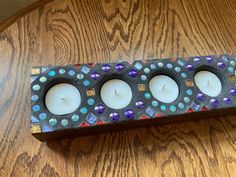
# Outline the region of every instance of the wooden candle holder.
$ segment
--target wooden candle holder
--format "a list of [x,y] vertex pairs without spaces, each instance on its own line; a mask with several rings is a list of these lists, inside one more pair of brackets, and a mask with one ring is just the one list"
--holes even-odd
[[[219,56],[207,56],[193,57],[186,59],[181,58],[142,60],[127,62],[99,64],[101,63],[61,66],[34,67],[31,71],[31,98],[32,102],[31,129],[33,136],[42,141],[46,141],[50,139],[91,134],[95,133],[134,127],[142,127],[142,126],[176,122],[186,120],[190,120],[225,115],[236,114],[236,75],[235,70],[236,60],[236,56],[221,55]],[[52,86],[59,83],[70,83],[80,90],[82,102],[78,109],[74,113],[58,116],[49,112],[45,105],[45,95]],[[126,108],[116,110],[110,108],[104,104],[100,97],[100,90],[102,85],[107,81],[114,78],[121,79],[129,84],[133,93],[133,97],[130,103]],[[178,98],[173,103],[163,103],[154,98],[149,89],[149,82],[151,78],[159,74],[168,75],[177,82],[180,90]],[[194,79],[195,73],[202,70],[207,70],[217,75],[221,81],[222,85],[222,92],[216,97],[211,97],[202,93],[196,85]]]

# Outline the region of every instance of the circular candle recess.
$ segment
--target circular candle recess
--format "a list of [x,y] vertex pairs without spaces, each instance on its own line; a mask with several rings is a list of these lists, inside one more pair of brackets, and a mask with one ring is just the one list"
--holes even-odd
[[78,89],[74,86],[70,84],[66,83],[62,83],[55,85],[48,90],[45,97],[45,104],[47,108],[52,114],[57,115],[63,115],[68,114],[73,112],[80,106],[81,102],[81,95]]
[[152,78],[149,83],[149,87],[152,94],[156,99],[164,103],[171,103],[175,101],[178,97],[179,93],[179,88],[176,82],[170,77],[166,75],[157,75]]
[[127,83],[122,80],[118,79],[113,79],[104,83],[101,88],[100,95],[103,102],[109,107],[113,109],[120,109],[124,108],[131,102],[132,98],[132,92],[131,88]]
[[200,91],[209,96],[214,97],[218,96],[220,93],[222,89],[222,85],[220,79],[213,73],[209,71],[200,71],[195,74],[194,79],[197,86],[200,90]]

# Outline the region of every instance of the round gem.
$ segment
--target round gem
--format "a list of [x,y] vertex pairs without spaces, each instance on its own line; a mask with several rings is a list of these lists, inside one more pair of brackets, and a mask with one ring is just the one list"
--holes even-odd
[[129,73],[130,77],[137,77],[138,73],[136,70],[131,70]]
[[84,80],[83,83],[84,86],[88,86],[90,83],[90,81],[88,80]]
[[161,105],[160,107],[162,111],[166,111],[166,106],[165,105]]
[[168,69],[170,69],[174,66],[170,63],[168,63],[167,66]]
[[143,101],[139,100],[138,102],[137,100],[135,104],[137,108],[142,109],[145,107],[145,103]]
[[165,66],[164,65],[162,62],[158,62],[158,66],[161,67]]
[[41,87],[39,86],[41,85],[35,85],[31,88],[35,91],[39,91]]
[[34,105],[32,108],[32,109],[34,112],[38,112],[40,110],[40,106],[38,105]]
[[212,57],[206,57],[207,62],[209,63],[213,63],[213,61],[214,61]]
[[158,102],[156,101],[152,101],[151,103],[153,107],[157,107],[158,106]]
[[31,98],[32,101],[37,101],[39,97],[37,95],[33,95]]
[[47,114],[45,113],[40,113],[39,116],[40,121],[41,120],[45,120],[47,118]]
[[230,60],[230,64],[234,66],[236,65],[236,62],[232,60],[231,62]]
[[73,122],[77,122],[79,119],[79,115],[76,114],[71,117],[71,118]]
[[232,102],[230,98],[223,98],[224,103],[227,104],[231,104]]
[[86,107],[82,107],[80,110],[81,113],[83,114],[87,114],[88,110]]
[[59,69],[59,74],[64,74],[65,73],[65,69]]
[[74,76],[75,75],[75,71],[73,70],[71,70],[67,73],[71,76]]
[[120,117],[118,113],[116,112],[112,112],[114,113],[110,113],[109,118],[113,121],[118,121]]
[[190,101],[189,97],[184,97],[184,102],[189,103]]
[[55,71],[50,71],[49,70],[48,75],[51,77],[55,76],[56,72],[55,74]]
[[187,89],[186,92],[187,95],[191,96],[193,93],[191,89]]
[[181,73],[181,75],[183,78],[187,78],[187,74],[185,73]]
[[156,70],[156,65],[155,64],[151,64],[150,67],[150,68],[154,70],[155,68]]
[[212,106],[213,107],[218,107],[219,103],[218,100],[217,100],[214,98],[213,97],[210,101],[210,103]]
[[133,110],[129,109],[127,109],[124,114],[126,118],[131,119],[133,119],[135,116],[135,114]]
[[148,68],[144,68],[144,73],[149,74],[150,73],[150,69]]
[[98,80],[100,78],[100,74],[96,72],[94,72],[91,74],[91,78],[94,80]]
[[186,68],[188,71],[193,71],[194,69],[194,68],[192,64],[188,64],[187,63]]
[[105,109],[106,108],[102,105],[98,105],[93,109],[95,110],[97,114],[101,114],[104,113]]
[[66,119],[62,119],[61,122],[62,126],[67,126],[68,124],[68,120]]
[[90,105],[90,106],[94,104],[95,100],[94,102],[94,99],[90,98],[87,100],[88,105]]
[[232,67],[228,67],[227,71],[228,70],[230,72],[234,72],[234,68]]
[[200,58],[196,57],[192,60],[195,62],[198,63],[202,60]]
[[47,81],[47,78],[44,76],[42,78],[41,76],[39,80],[42,84],[43,83]]
[[176,107],[173,105],[170,106],[170,111],[172,112],[176,112]]
[[217,65],[218,67],[223,69],[224,67],[225,69],[225,65],[226,66],[224,62],[218,62]]
[[232,96],[236,96],[236,89],[232,89],[231,88],[230,93]]
[[145,94],[144,92],[144,96],[146,99],[150,99],[151,98],[151,94],[147,92]]
[[145,75],[141,75],[141,80],[145,81],[147,78],[147,76]]
[[125,67],[123,64],[119,63],[118,65],[117,63],[115,67],[117,71],[122,71]]
[[77,77],[79,80],[83,79],[84,77],[84,75],[82,74],[78,74]]
[[180,109],[184,109],[185,105],[183,103],[179,103],[178,106]]
[[196,98],[200,101],[204,101],[205,99],[205,95],[201,93],[197,94]]
[[181,70],[181,68],[179,67],[175,67],[175,71],[178,72],[182,71]]
[[55,118],[51,118],[49,121],[49,123],[51,126],[55,126],[57,124],[57,120]]
[[102,70],[105,72],[109,72],[111,69],[110,65],[106,64],[102,65]]

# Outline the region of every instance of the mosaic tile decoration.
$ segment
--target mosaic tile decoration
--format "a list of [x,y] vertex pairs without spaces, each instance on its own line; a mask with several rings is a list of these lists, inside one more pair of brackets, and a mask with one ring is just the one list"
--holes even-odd
[[[171,119],[175,119],[174,115],[183,115],[195,112],[209,111],[218,109],[231,108],[235,108],[236,104],[236,56],[232,55],[221,55],[217,56],[207,56],[191,57],[186,59],[180,58],[163,59],[139,60],[130,62],[110,63],[102,63],[61,66],[34,67],[31,71],[31,130],[33,135],[41,140],[47,140],[47,134],[58,132],[63,132],[62,134],[66,134],[67,130],[72,129],[79,133],[83,129],[93,127],[97,127],[105,125],[112,125],[129,121],[129,125],[136,121],[141,121],[144,119],[157,119],[157,121],[166,118]],[[69,83],[73,85],[80,91],[82,102],[78,109],[74,112],[70,114],[60,116],[54,115],[47,110],[44,102],[44,98],[49,88],[58,83]],[[129,84],[133,93],[133,97],[131,102],[126,108],[115,110],[108,107],[104,104],[99,95],[100,89],[103,83],[111,79],[116,78],[123,80]],[[172,103],[168,104],[160,102],[152,96],[149,87],[149,80],[159,74],[168,75],[176,81],[179,87],[180,91],[178,98]],[[207,70],[211,71],[219,77],[222,83],[222,90],[219,96],[213,98],[202,93],[195,84],[194,79],[194,74],[200,70]],[[53,136],[59,138],[60,134]]]

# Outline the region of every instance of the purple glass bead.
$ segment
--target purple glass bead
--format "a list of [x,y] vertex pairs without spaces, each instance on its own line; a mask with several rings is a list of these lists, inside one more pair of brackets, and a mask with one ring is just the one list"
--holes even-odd
[[139,100],[138,102],[137,100],[135,104],[138,109],[143,109],[145,107],[145,103],[144,102]]
[[202,60],[200,58],[196,57],[192,60],[195,62],[198,63]]
[[188,64],[187,63],[186,68],[188,71],[193,71],[194,69],[194,68],[192,64]]
[[212,107],[218,107],[219,103],[218,100],[217,100],[213,98],[210,100],[210,105],[211,103]]
[[130,109],[127,109],[124,114],[125,114],[125,117],[129,119],[133,119],[135,115],[134,111]]
[[91,74],[91,78],[94,80],[96,80],[100,78],[100,74],[96,72],[94,72]]
[[198,95],[196,96],[199,101],[204,101],[205,99],[205,95],[201,93],[198,93],[200,94],[196,94]]
[[109,72],[111,69],[110,65],[106,64],[102,65],[102,70],[105,72]]
[[131,70],[129,73],[130,77],[137,77],[138,73],[136,70]]
[[218,67],[223,69],[224,67],[225,69],[225,65],[226,66],[224,62],[218,62],[217,65]]
[[118,65],[117,63],[115,67],[117,71],[122,71],[125,67],[123,64],[119,63]]
[[231,104],[232,102],[230,98],[223,98],[225,104]]
[[236,96],[236,89],[232,89],[231,88],[230,93],[232,96]]
[[104,113],[105,109],[106,108],[102,105],[98,105],[93,109],[97,112],[96,113],[100,114]]
[[214,61],[212,57],[206,57],[206,59],[208,62],[209,63],[213,63],[213,61]]
[[118,113],[117,112],[113,112],[112,114],[111,112],[109,116],[112,121],[118,121],[120,117]]

